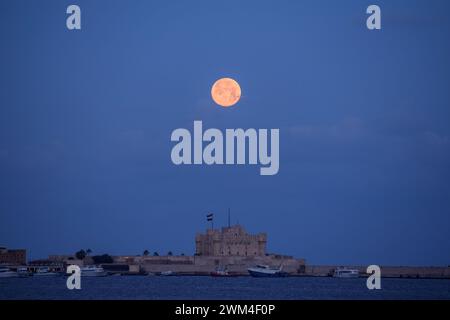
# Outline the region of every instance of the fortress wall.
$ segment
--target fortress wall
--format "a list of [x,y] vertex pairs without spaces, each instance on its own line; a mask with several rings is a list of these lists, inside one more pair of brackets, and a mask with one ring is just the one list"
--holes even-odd
[[[138,256],[134,257],[126,256],[121,256],[115,257],[115,263],[121,263],[131,265],[138,265],[141,270],[154,273],[166,271],[171,271],[181,274],[193,274],[206,275],[216,270],[217,267],[227,267],[228,271],[235,274],[244,275],[248,274],[247,269],[258,264],[276,267],[283,265],[283,270],[293,275],[304,276],[332,276],[335,269],[340,265],[305,265],[305,260],[301,259],[296,259],[288,256],[274,255],[247,257],[237,256],[152,256],[144,257]],[[382,277],[411,278],[445,278],[450,279],[450,267],[417,267],[395,266],[381,266]],[[362,276],[366,275],[367,266],[346,266],[346,267],[359,270]]]
[[217,267],[227,267],[229,272],[239,274],[248,274],[247,269],[258,264],[268,265],[272,267],[278,267],[283,264],[283,270],[290,273],[297,274],[300,266],[304,265],[304,260],[300,260],[289,257],[275,256],[245,257],[237,256],[193,256],[188,257],[164,257],[153,257],[150,259],[144,258],[141,265],[143,270],[147,272],[154,272],[171,271],[179,273],[209,274],[210,272],[215,271]]

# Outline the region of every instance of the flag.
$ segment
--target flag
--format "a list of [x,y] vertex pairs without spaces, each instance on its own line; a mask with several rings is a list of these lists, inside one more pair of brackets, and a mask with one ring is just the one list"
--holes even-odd
[[207,214],[207,215],[206,218],[207,216],[207,221],[212,221],[213,219],[213,214],[211,213],[212,214]]

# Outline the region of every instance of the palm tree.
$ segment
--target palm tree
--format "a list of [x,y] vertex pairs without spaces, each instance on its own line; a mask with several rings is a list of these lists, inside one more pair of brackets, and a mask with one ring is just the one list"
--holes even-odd
[[155,251],[153,254],[153,256],[159,256],[159,253]]
[[86,253],[82,248],[81,250],[75,253],[76,258],[80,260],[82,260],[86,257]]
[[92,252],[92,250],[91,249],[87,249],[86,251],[86,255],[89,256]]
[[173,254],[172,251],[169,251],[167,255],[170,256],[174,255]]
[[149,251],[148,250],[144,250],[143,254],[144,256],[148,256],[149,255]]

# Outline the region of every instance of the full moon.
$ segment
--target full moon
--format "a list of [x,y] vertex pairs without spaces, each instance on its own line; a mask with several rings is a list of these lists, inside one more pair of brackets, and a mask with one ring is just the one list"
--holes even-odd
[[241,94],[241,89],[238,83],[234,79],[228,78],[223,78],[216,81],[212,87],[211,92],[212,99],[216,102],[215,103],[223,107],[230,107],[236,104],[240,100]]

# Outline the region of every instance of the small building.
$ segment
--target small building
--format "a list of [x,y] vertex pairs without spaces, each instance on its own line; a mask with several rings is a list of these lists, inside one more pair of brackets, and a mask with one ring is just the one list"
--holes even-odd
[[19,265],[26,265],[26,250],[24,249],[8,249],[5,247],[0,247],[0,264]]
[[197,234],[195,241],[196,241],[196,255],[201,256],[245,256],[253,257],[260,256],[265,256],[266,250],[267,237],[266,233],[261,233],[253,235],[247,233],[241,225],[234,225],[236,226],[225,227],[218,229],[209,229],[203,234]]

